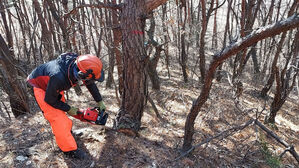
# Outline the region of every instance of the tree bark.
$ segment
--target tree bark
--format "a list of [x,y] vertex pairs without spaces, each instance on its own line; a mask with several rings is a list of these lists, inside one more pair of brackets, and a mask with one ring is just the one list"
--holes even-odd
[[145,69],[148,59],[144,46],[144,31],[146,11],[145,4],[145,0],[128,0],[124,2],[124,7],[123,7],[120,20],[122,33],[123,66],[124,70],[123,71],[124,89],[122,97],[122,104],[120,110],[116,119],[116,128],[120,131],[135,135],[140,128],[141,124],[141,118],[143,114],[144,107],[146,103],[147,87],[146,74]]
[[123,67],[123,84],[124,88],[122,98],[122,104],[116,119],[116,128],[120,131],[132,135],[136,135],[141,125],[141,118],[143,114],[144,107],[146,104],[146,99],[148,92],[146,77],[146,68],[149,58],[146,53],[144,46],[144,34],[145,20],[148,13],[159,6],[165,3],[168,0],[128,0],[124,2],[123,7],[121,12],[120,23],[122,34]]
[[[9,48],[13,48],[13,40],[9,27],[7,23],[6,15],[4,11],[5,10],[1,10],[0,12],[3,22],[5,30],[6,38],[7,38],[8,44],[7,44]],[[3,9],[4,9],[4,5],[3,3],[5,2],[0,2],[0,8]]]
[[[82,24],[78,24],[78,28],[80,35],[83,46],[83,51],[84,52],[80,51],[80,54],[90,53],[90,49],[89,48],[90,44],[87,41],[86,31],[87,32],[85,29],[86,25],[85,21],[86,19],[85,13],[85,9],[82,9],[80,13],[78,15],[78,20],[83,23]],[[67,16],[66,18],[63,20],[67,20]]]

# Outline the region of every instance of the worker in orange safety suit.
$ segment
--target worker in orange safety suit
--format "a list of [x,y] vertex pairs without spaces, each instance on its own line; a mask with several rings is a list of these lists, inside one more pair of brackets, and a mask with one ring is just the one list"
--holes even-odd
[[69,106],[65,101],[64,95],[64,91],[68,90],[82,80],[101,110],[105,110],[105,106],[103,102],[102,97],[94,81],[103,82],[104,78],[103,66],[101,60],[97,57],[93,55],[78,55],[75,53],[65,53],[60,55],[57,59],[50,61],[35,68],[27,78],[27,81],[33,88],[35,98],[39,106],[43,112],[45,118],[49,121],[58,146],[65,154],[74,158],[83,159],[86,157],[86,153],[82,150],[78,148],[74,138],[71,134],[72,122],[68,117],[66,113],[78,119],[82,119],[81,113],[78,113],[79,109],[78,108]]

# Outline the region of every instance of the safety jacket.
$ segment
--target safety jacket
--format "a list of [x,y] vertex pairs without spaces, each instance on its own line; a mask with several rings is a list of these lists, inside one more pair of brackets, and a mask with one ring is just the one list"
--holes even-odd
[[[65,53],[60,55],[57,59],[50,61],[35,68],[27,78],[27,82],[34,87],[41,88],[46,92],[44,101],[55,108],[65,111],[70,111],[70,106],[62,101],[61,100],[61,96],[60,92],[62,91],[69,90],[73,86],[75,86],[78,82],[73,73],[74,66],[76,66],[74,63],[78,55],[75,53]],[[94,81],[85,81],[84,83],[96,102],[102,101],[102,97]]]

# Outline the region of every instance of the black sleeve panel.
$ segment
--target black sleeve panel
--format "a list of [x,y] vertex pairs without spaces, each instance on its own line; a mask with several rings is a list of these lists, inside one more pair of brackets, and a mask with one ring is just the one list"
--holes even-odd
[[102,97],[95,83],[93,82],[95,81],[89,81],[85,83],[86,86],[89,91],[96,102],[102,101]]
[[59,92],[59,86],[63,85],[62,84],[61,80],[60,80],[56,77],[51,77],[48,83],[45,96],[45,102],[52,106],[53,107],[57,109],[59,109],[63,111],[67,111],[70,110],[70,106],[62,101],[61,100],[61,96]]

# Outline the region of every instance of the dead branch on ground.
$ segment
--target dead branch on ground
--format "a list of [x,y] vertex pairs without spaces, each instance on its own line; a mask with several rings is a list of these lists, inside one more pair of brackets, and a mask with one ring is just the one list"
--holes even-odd
[[[182,158],[187,155],[195,149],[217,138],[221,137],[220,140],[228,137],[229,136],[233,135],[235,132],[240,131],[244,129],[253,123],[253,124],[258,126],[269,135],[272,137],[286,148],[280,156],[281,158],[286,152],[290,152],[291,154],[298,162],[299,164],[299,158],[298,154],[295,150],[294,146],[289,144],[280,138],[280,137],[270,130],[256,119],[251,119],[244,124],[240,126],[233,127],[222,132],[212,137],[206,139],[200,143],[194,146],[193,146],[187,151],[182,154],[173,161],[176,161]],[[259,117],[258,113],[259,114],[262,114],[257,112],[257,115],[255,116]]]
[[255,120],[253,119],[251,119],[244,124],[240,126],[233,127],[222,132],[212,137],[208,138],[200,143],[194,146],[193,146],[187,151],[182,154],[173,161],[176,161],[187,155],[194,150],[194,149],[199,147],[203,145],[204,144],[208,143],[213,140],[217,138],[221,137],[221,139],[223,139],[227,138],[227,137],[232,135],[236,132],[244,129],[248,126],[252,124]]
[[159,113],[159,112],[154,102],[148,94],[148,99],[154,110],[157,118],[161,121],[165,121],[161,116]]
[[286,150],[281,154],[282,156],[285,152],[285,151],[289,151],[292,155],[297,161],[299,164],[299,156],[295,150],[293,145],[291,145],[286,142],[280,138],[280,137],[270,130],[265,126],[257,120],[255,122],[256,126],[257,125],[264,131],[269,135],[274,138],[274,139],[285,147],[286,147]]

